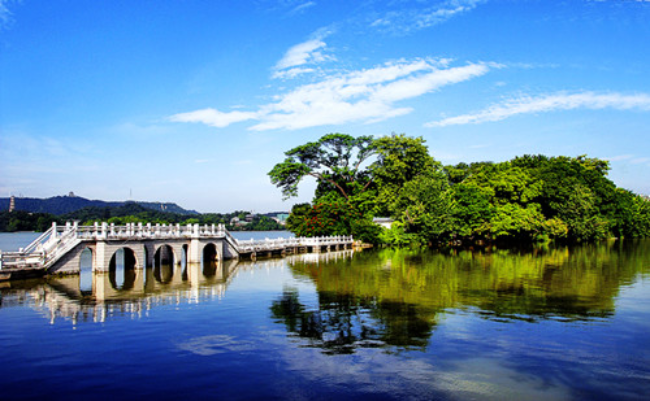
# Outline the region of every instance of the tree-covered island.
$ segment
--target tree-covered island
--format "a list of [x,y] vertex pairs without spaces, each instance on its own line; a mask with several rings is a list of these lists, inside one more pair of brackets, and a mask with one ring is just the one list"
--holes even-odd
[[[268,173],[273,184],[280,188],[285,198],[297,196],[299,183],[306,177],[313,177],[318,183],[312,203],[294,205],[286,227],[298,236],[350,235],[367,242],[394,245],[420,245],[437,246],[501,242],[512,243],[546,242],[550,240],[576,242],[612,238],[628,238],[647,237],[650,233],[650,203],[646,198],[616,186],[607,176],[610,167],[607,161],[585,157],[526,155],[501,163],[484,162],[444,166],[430,155],[424,139],[395,134],[375,139],[370,136],[355,137],[345,134],[333,133],[285,152],[286,158]],[[395,221],[390,229],[383,229],[373,223],[373,217],[391,217]]]

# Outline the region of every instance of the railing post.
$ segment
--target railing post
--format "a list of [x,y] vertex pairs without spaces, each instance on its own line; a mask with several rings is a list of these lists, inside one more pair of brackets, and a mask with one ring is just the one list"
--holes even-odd
[[52,224],[52,238],[55,239],[57,238],[57,224],[58,223],[54,222]]
[[101,237],[104,239],[106,239],[107,235],[108,222],[102,222],[102,228]]

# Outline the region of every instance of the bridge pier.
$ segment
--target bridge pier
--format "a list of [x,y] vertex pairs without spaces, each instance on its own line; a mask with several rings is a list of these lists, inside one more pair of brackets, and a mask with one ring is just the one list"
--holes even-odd
[[144,244],[140,242],[125,242],[113,243],[105,241],[97,241],[94,248],[93,259],[93,271],[103,273],[109,272],[110,268],[110,263],[113,257],[118,250],[126,247],[132,251],[135,257],[135,270],[141,270],[145,268],[146,261]]

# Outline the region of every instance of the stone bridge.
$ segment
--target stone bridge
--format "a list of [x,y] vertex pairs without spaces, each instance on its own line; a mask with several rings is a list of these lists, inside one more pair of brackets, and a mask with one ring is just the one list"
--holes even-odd
[[92,258],[92,271],[100,273],[105,273],[115,269],[116,265],[122,265],[130,269],[140,270],[157,265],[179,265],[183,262],[191,264],[237,258],[248,256],[254,259],[258,256],[304,252],[319,252],[351,248],[354,240],[349,236],[239,241],[228,232],[223,225],[169,225],[133,223],[122,226],[105,223],[96,223],[91,226],[80,226],[76,223],[67,222],[63,227],[54,223],[52,227],[24,249],[17,252],[0,252],[0,279],[8,279],[21,276],[25,272],[39,272],[43,274],[76,274],[80,272],[82,253],[90,251]]

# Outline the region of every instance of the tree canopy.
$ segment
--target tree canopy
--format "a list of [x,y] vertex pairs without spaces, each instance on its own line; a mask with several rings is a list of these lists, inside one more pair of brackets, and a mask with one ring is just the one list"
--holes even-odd
[[[273,183],[280,188],[285,197],[296,196],[299,182],[306,176],[314,177],[319,182],[312,204],[300,204],[293,208],[287,227],[298,235],[330,235],[351,234],[360,239],[397,245],[414,244],[430,245],[469,244],[484,242],[586,241],[614,237],[644,237],[650,235],[650,203],[647,199],[617,187],[607,176],[610,167],[607,161],[581,155],[577,157],[533,155],[525,155],[501,163],[485,162],[444,166],[432,157],[423,139],[394,134],[376,139],[366,136],[356,138],[343,134],[327,134],[317,141],[287,151],[285,161],[277,164],[269,174]],[[396,221],[390,230],[380,230],[371,223],[374,216],[391,217]]]
[[337,192],[347,200],[352,195],[365,191],[371,182],[366,171],[361,168],[362,163],[375,153],[372,136],[363,136],[356,138],[345,134],[334,133],[323,136],[320,140],[302,145],[285,152],[286,158],[283,162],[276,164],[269,173],[272,183],[280,188],[285,198],[297,196],[298,190],[298,185],[304,177],[311,176],[317,179],[322,191],[333,190]]

